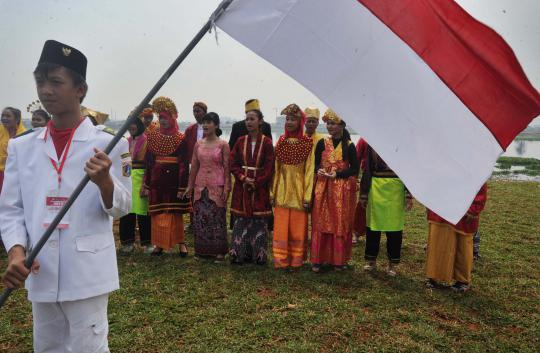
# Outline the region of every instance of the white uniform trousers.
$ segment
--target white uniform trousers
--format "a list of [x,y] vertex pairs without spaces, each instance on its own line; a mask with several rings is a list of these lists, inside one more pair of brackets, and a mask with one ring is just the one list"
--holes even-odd
[[62,353],[66,352],[95,353],[108,353],[108,321],[107,317],[108,293],[77,301],[53,302],[49,303],[37,302],[32,302],[33,320],[34,352],[39,353]]

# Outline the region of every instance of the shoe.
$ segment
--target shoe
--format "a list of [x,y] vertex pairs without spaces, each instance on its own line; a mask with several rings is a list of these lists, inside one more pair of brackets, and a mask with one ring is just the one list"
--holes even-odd
[[388,266],[387,273],[387,275],[391,277],[395,277],[397,275],[397,271],[396,270],[397,264],[390,263]]
[[359,239],[360,238],[356,235],[353,235],[352,240],[352,244],[357,244]]
[[122,245],[120,249],[120,252],[124,254],[132,253],[134,250],[134,245],[132,244],[125,244],[127,245]]
[[[180,243],[179,250],[179,256],[183,258],[187,257],[188,253],[188,251],[186,246],[183,242],[181,245]],[[186,249],[184,250],[186,251],[181,251],[183,250],[182,248]]]
[[429,278],[425,280],[424,284],[426,288],[431,289],[435,289],[437,287],[437,283],[433,279],[429,279]]
[[321,265],[319,264],[313,264],[312,267],[312,271],[316,273],[319,273],[321,269]]
[[333,267],[334,271],[342,271],[347,269],[349,267],[346,265],[338,265]]
[[143,252],[146,254],[150,254],[154,251],[155,247],[156,246],[151,245],[147,245],[146,247],[145,245]]
[[364,270],[365,271],[370,272],[376,269],[376,261],[367,261],[363,268]]
[[155,247],[153,251],[150,254],[150,256],[159,256],[163,255],[163,249],[158,247]]
[[220,264],[224,263],[225,259],[225,256],[223,255],[217,255],[214,261],[215,264]]
[[454,292],[458,293],[462,293],[467,292],[470,288],[471,287],[467,284],[462,282],[456,282],[455,284],[451,286],[451,288]]

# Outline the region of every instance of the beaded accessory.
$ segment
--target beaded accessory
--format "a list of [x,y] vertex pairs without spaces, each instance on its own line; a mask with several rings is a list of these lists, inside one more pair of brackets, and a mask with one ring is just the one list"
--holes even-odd
[[283,134],[279,139],[276,145],[275,151],[277,159],[282,163],[288,165],[295,165],[303,163],[307,160],[310,155],[312,151],[313,144],[313,140],[306,136],[299,138],[286,138]]
[[153,153],[158,156],[167,156],[173,153],[184,139],[185,135],[179,132],[177,134],[169,135],[162,134],[159,130],[160,129],[156,129],[148,134],[148,149]]

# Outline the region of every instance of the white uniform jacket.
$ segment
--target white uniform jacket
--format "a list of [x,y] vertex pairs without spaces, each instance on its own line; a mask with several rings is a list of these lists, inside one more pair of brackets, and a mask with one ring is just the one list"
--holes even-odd
[[[105,208],[98,188],[91,180],[74,203],[66,216],[69,220],[69,228],[55,230],[37,257],[41,267],[38,274],[31,274],[25,283],[30,301],[39,302],[73,301],[87,298],[110,292],[119,288],[119,282],[115,246],[112,229],[112,220],[129,213],[131,206],[131,180],[128,174],[122,172],[122,156],[129,154],[127,139],[122,139],[113,150],[109,157],[113,163],[110,171],[114,184],[113,206],[109,209]],[[49,135],[45,140],[45,127],[10,140],[8,147],[8,156],[2,193],[0,197],[0,234],[7,250],[16,245],[21,245],[27,249],[36,244],[44,231],[45,200],[51,190],[58,190],[58,178],[50,158],[59,163],[56,151],[52,140]],[[84,168],[85,164],[94,154],[94,147],[103,151],[113,136],[94,127],[89,119],[85,119],[75,132],[62,174],[62,190],[66,190],[67,197],[85,175]]]

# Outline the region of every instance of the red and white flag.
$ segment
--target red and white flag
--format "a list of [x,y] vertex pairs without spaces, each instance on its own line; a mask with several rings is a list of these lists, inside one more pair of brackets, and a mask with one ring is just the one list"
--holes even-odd
[[375,149],[399,176],[418,200],[450,222],[456,223],[465,214],[478,190],[491,174],[496,160],[511,142],[540,112],[540,95],[529,82],[511,49],[497,33],[477,21],[452,0],[235,0],[224,15],[217,21],[217,25],[235,39],[300,83],[336,112]]

